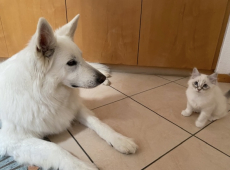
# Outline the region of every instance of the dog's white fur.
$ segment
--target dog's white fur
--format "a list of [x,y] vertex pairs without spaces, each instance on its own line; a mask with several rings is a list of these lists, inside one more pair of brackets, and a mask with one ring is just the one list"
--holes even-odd
[[[215,73],[211,75],[200,74],[198,70],[194,67],[192,75],[189,81],[188,82],[188,87],[186,91],[187,101],[187,108],[180,113],[184,116],[190,116],[194,110],[196,112],[201,112],[196,122],[196,126],[200,128],[204,126],[208,120],[212,121],[218,119],[219,119],[227,115],[228,111],[227,102],[227,98],[223,94],[220,88],[218,87],[217,82],[217,76],[219,76]],[[206,84],[206,89],[202,86]],[[197,85],[193,84],[197,81]]]
[[[65,130],[70,126],[72,121],[76,119],[83,124],[92,129],[109,144],[119,151],[126,154],[135,153],[137,146],[130,138],[125,137],[118,133],[95,117],[93,113],[82,104],[78,95],[78,91],[73,89],[73,85],[78,87],[91,88],[103,82],[98,83],[98,78],[103,78],[102,74],[92,67],[96,67],[107,76],[109,76],[108,68],[102,65],[95,64],[91,66],[82,59],[80,50],[73,41],[74,35],[77,25],[79,14],[73,20],[54,32],[49,24],[44,18],[40,18],[35,35],[32,38],[27,47],[4,62],[0,64],[0,117],[2,121],[2,128],[0,131],[0,155],[9,155],[14,157],[16,161],[25,164],[36,165],[47,169],[51,167],[62,170],[93,170],[97,169],[95,165],[84,163],[60,147],[53,143],[42,140],[43,137],[52,134],[57,134]],[[71,66],[66,64],[71,60],[77,61],[77,65]]]

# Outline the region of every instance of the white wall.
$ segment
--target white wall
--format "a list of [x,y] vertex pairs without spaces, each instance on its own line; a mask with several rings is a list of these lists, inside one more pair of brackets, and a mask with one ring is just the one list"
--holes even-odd
[[215,71],[220,74],[229,74],[230,72],[230,16],[229,18],[228,25],[226,29],[225,35],[222,46],[220,53],[219,59],[217,65],[216,69]]

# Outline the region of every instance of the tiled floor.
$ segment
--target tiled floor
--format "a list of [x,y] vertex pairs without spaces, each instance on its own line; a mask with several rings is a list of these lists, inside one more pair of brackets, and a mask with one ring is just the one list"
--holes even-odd
[[[190,117],[185,117],[181,116],[181,112],[186,106],[186,99],[185,92],[188,78],[168,76],[161,76],[119,73],[113,73],[110,79],[112,83],[110,87],[102,85],[96,88],[88,90],[82,88],[80,91],[83,101],[89,108],[93,109],[95,113],[101,120],[109,125],[119,132],[134,139],[139,146],[137,153],[133,155],[125,155],[118,152],[111,147],[91,130],[78,123],[75,124],[67,131],[55,136],[49,137],[51,141],[56,143],[70,152],[82,160],[89,162],[93,162],[102,170],[183,170],[230,170],[230,115],[223,119],[208,124],[204,129],[200,129],[195,126],[195,120],[199,114],[194,114]],[[224,92],[230,89],[230,84],[226,83],[219,83]]]

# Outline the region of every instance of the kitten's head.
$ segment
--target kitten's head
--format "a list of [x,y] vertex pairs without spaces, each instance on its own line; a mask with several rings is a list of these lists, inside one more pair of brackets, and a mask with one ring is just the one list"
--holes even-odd
[[200,74],[198,70],[196,69],[198,68],[194,68],[190,79],[188,82],[189,88],[193,89],[195,92],[200,93],[205,93],[209,91],[216,86],[217,82],[217,78],[218,74],[216,73],[214,73],[210,75]]

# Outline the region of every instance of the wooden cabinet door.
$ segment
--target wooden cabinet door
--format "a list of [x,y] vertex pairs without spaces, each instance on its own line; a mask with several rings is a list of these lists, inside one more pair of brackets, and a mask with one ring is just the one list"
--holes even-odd
[[76,14],[80,13],[80,18],[77,31],[75,36],[75,40],[76,44],[80,47],[83,52],[83,56],[87,61],[96,62],[115,64],[137,65],[138,42],[139,36],[140,17],[141,5],[141,0],[66,0],[67,8],[67,14],[69,22]]
[[16,53],[25,47],[36,30],[38,19],[41,17],[45,17],[48,21],[53,27],[53,28],[57,28],[61,26],[66,23],[66,19],[65,0],[7,0],[0,0],[0,15],[2,23],[2,29],[4,30],[7,47],[10,56]]
[[217,45],[228,0],[143,0],[142,16],[141,23],[140,43],[139,50],[138,65],[144,66],[168,67],[173,68],[191,68],[196,66],[196,68],[209,70],[211,69]]
[[0,57],[8,57],[8,53],[5,39],[5,36],[2,28],[1,17],[0,18]]

